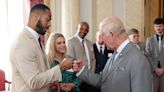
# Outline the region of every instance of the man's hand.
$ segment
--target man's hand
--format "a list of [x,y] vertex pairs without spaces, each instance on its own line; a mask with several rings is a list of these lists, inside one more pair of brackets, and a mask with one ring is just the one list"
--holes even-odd
[[73,59],[68,58],[64,58],[64,59],[60,64],[60,69],[63,70],[69,69],[72,68],[73,61],[71,60]]
[[160,77],[160,75],[161,77],[164,72],[164,69],[162,68],[158,68],[155,70],[155,74]]
[[82,69],[83,65],[83,61],[79,60],[75,60],[73,64],[73,70],[76,72],[78,72]]
[[73,83],[61,83],[61,89],[67,92],[69,92],[76,87],[75,86]]

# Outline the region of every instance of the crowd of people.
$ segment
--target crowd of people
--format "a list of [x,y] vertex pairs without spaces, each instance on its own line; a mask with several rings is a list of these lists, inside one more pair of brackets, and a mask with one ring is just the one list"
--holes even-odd
[[40,39],[46,32],[51,25],[51,14],[50,10],[46,5],[42,4],[37,4],[31,8],[30,13],[28,24],[24,28],[22,32],[18,36],[15,40],[11,47],[10,55],[10,59],[12,68],[12,92],[164,92],[164,42],[163,38],[164,30],[164,18],[156,18],[154,21],[154,30],[157,33],[149,37],[148,37],[145,44],[139,41],[139,37],[140,33],[137,29],[133,28],[127,31],[123,23],[119,18],[115,17],[108,17],[102,20],[96,33],[96,42],[94,43],[87,39],[86,35],[90,32],[88,23],[84,21],[80,22],[77,26],[77,32],[74,36],[69,39],[65,39],[63,34],[54,32],[50,34],[47,41],[43,44]]

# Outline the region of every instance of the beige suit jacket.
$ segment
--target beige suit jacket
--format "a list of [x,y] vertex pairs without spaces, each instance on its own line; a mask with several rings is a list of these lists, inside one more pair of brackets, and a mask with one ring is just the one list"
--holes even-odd
[[31,33],[25,28],[19,35],[12,45],[10,54],[10,58],[12,69],[12,92],[49,92],[49,86],[50,84],[59,80],[61,80],[61,73],[59,66],[55,67],[51,69],[49,68],[49,64],[46,60],[46,57],[40,46]]
[[[84,65],[86,65],[88,61],[85,61],[86,59],[84,56],[85,52],[84,54],[84,49],[81,42],[80,41],[77,37],[78,36],[73,36],[72,38],[67,41],[67,47],[68,49],[67,54],[72,57],[76,59],[82,59],[84,62]],[[88,47],[88,50],[90,62],[90,68],[92,71],[96,71],[95,70],[96,61],[93,49],[93,45],[92,42],[86,39],[85,39],[87,47]]]

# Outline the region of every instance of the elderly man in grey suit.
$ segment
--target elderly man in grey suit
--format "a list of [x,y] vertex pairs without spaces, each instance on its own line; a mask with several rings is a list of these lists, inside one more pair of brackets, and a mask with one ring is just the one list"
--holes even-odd
[[[85,66],[89,69],[94,72],[95,70],[95,63],[96,65],[94,53],[93,46],[92,42],[85,38],[89,31],[89,24],[87,22],[83,21],[78,25],[77,32],[78,33],[74,35],[76,36],[71,37],[67,42],[68,49],[67,54],[72,57],[76,59],[81,59],[85,62],[83,62]],[[90,86],[84,83],[82,83],[80,87],[81,90],[85,92],[91,92],[91,89],[90,91],[91,87]]]
[[146,46],[146,50],[150,60],[150,62],[152,66],[153,75],[154,87],[154,92],[164,92],[164,42],[163,38],[164,32],[164,19],[160,18],[158,18],[154,20],[154,27],[156,34],[147,38]]
[[30,12],[30,16],[29,19],[28,24],[24,29],[18,36],[18,37],[14,42],[11,47],[10,57],[12,69],[12,92],[49,92],[50,90],[50,84],[60,81],[61,81],[61,70],[69,68],[73,67],[72,66],[72,61],[68,59],[67,59],[64,61],[59,65],[55,67],[50,69],[50,66],[46,59],[45,53],[44,52],[44,48],[43,50],[42,45],[38,40],[40,35],[44,35],[47,29],[49,28],[50,24],[51,16],[50,9],[46,6],[42,4],[38,4],[34,6],[33,6]]
[[76,60],[78,61],[74,62],[73,67],[74,71],[78,72],[77,76],[84,81],[101,89],[101,92],[152,92],[152,77],[150,69],[150,65],[146,57],[127,39],[127,35],[124,28],[123,24],[119,18],[115,17],[110,17],[112,18],[107,18],[102,21],[99,27],[99,28],[103,33],[103,38],[105,43],[107,47],[115,51],[112,56],[107,62],[104,69],[103,70],[100,74],[96,74],[90,71],[86,68],[83,65],[81,60]]

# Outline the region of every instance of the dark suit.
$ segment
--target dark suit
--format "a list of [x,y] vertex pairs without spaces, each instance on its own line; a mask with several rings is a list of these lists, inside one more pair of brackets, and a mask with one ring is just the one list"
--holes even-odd
[[105,45],[105,48],[103,52],[103,53],[102,55],[98,49],[98,45],[97,47],[96,43],[94,43],[93,46],[95,56],[96,60],[96,66],[95,73],[98,73],[102,71],[109,57],[108,58],[108,53],[112,53],[112,51],[109,51]]
[[[104,50],[101,51],[104,53],[100,53],[99,49],[98,51],[99,45],[98,47],[96,43],[94,43],[93,46],[95,56],[96,60],[96,64],[95,73],[100,73],[104,68],[106,63],[109,58],[108,54],[113,52],[114,51],[109,51],[105,45]],[[92,92],[101,92],[100,89],[99,89],[95,87],[93,87]]]

